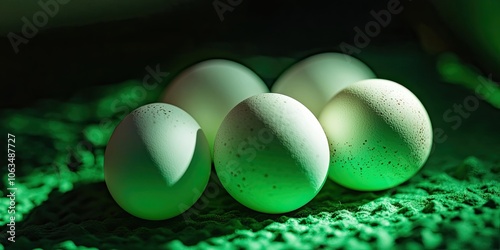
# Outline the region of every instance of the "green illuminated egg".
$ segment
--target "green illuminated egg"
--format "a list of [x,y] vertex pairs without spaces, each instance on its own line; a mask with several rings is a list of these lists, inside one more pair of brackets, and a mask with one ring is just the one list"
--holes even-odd
[[329,177],[336,182],[344,186],[355,190],[368,191],[382,190],[396,186],[410,179],[423,165],[429,156],[432,144],[432,129],[429,117],[424,107],[414,94],[404,87],[392,81],[380,79],[372,79],[358,82],[344,89],[327,104],[321,113],[319,119],[329,140],[331,153]]
[[214,161],[217,174],[222,184],[232,197],[242,204],[254,210],[267,213],[283,213],[292,211],[304,205],[314,198],[324,184],[328,172],[329,152],[327,139],[318,120],[308,109],[297,101],[284,95],[272,93],[264,93],[248,98],[233,108],[225,118],[217,134],[215,142]]
[[324,106],[333,96],[352,83],[362,80],[376,77],[372,70],[361,61],[348,55],[339,53],[322,53],[307,58],[297,63],[283,73],[273,85],[271,91],[275,93],[279,93],[287,95],[299,101],[312,111],[318,117],[321,111]]
[[201,195],[207,185],[210,173],[211,161],[209,147],[204,134],[194,119],[184,111],[172,105],[161,103],[156,103],[139,107],[124,118],[114,131],[105,151],[104,170],[106,184],[114,200],[125,210],[131,214],[140,218],[152,220],[158,220],[170,218],[180,214],[192,206]]
[[240,102],[251,96],[269,91],[265,84],[254,72],[242,65],[232,61],[219,59],[215,59],[202,62],[188,68],[175,78],[166,90],[161,101],[172,104],[177,106],[184,110],[194,117],[206,134],[212,153],[214,140],[218,129],[222,121],[229,111]]

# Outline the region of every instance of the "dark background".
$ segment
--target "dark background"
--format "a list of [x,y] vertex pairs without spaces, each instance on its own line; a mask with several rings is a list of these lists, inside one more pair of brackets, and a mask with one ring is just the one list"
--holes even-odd
[[[220,20],[211,1],[193,1],[188,4],[176,6],[157,14],[134,19],[100,23],[76,27],[62,27],[42,30],[26,44],[19,45],[20,52],[16,54],[6,37],[0,38],[0,81],[2,85],[2,107],[16,107],[29,106],[42,98],[66,98],[78,90],[90,86],[111,84],[130,79],[143,77],[145,66],[160,63],[175,73],[195,62],[214,57],[230,57],[234,60],[250,55],[283,56],[299,58],[323,51],[339,51],[340,42],[352,43],[355,34],[353,27],[362,27],[373,19],[369,11],[387,9],[387,1],[244,1],[232,10],[224,13],[224,21]],[[375,48],[379,45],[395,44],[404,45],[407,41],[418,42],[419,38],[414,28],[417,24],[426,24],[436,30],[445,41],[452,41],[452,46],[464,56],[474,62],[467,49],[447,28],[429,2],[402,0],[400,4],[406,8],[401,15],[393,15],[390,24],[370,42],[369,47]]]

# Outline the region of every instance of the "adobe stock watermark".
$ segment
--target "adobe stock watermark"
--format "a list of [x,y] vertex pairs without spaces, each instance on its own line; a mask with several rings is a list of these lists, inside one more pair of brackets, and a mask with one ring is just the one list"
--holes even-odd
[[[365,24],[364,27],[361,28],[357,26],[353,28],[355,32],[352,43],[343,42],[339,45],[340,49],[344,54],[349,55],[358,54],[371,43],[371,39],[377,37],[381,33],[382,29],[386,27],[391,23],[393,15],[397,15],[401,13],[405,9],[401,4],[400,0],[389,0],[387,4],[387,8],[379,11],[371,10],[370,13],[373,19]],[[349,57],[345,56],[347,60],[350,60]]]
[[[255,133],[253,135],[249,136],[239,143],[236,149],[236,156],[241,159],[237,160],[233,159],[227,163],[227,168],[230,169],[234,177],[242,173],[243,168],[242,163],[246,162],[249,163],[258,157],[259,153],[265,150],[267,145],[271,144],[274,140],[274,136],[269,128],[264,127],[260,129]],[[231,183],[235,178],[230,178],[225,180],[226,183]]]
[[[128,98],[121,96],[115,99],[110,106],[112,113],[117,114],[119,119],[123,119],[128,114],[139,105],[145,101],[149,92],[158,88],[159,84],[161,84],[170,73],[161,71],[159,63],[154,68],[149,65],[145,67],[146,75],[142,78],[142,83],[132,88],[131,94],[132,92],[134,94],[134,98]],[[86,139],[83,139],[74,146],[66,148],[67,152],[67,167],[73,172],[77,172],[83,163],[80,158],[82,157],[77,152],[87,151],[93,154],[96,146]],[[114,128],[114,124],[115,124],[111,118],[104,118],[99,122],[97,127],[99,131],[109,131]],[[52,164],[57,167],[56,163]]]
[[179,211],[183,211],[182,215],[185,221],[192,221],[191,217],[195,214],[199,214],[201,210],[205,209],[208,205],[211,199],[215,199],[219,194],[221,190],[221,186],[216,182],[217,178],[215,171],[211,171],[210,177],[207,185],[204,190],[199,190],[198,188],[194,188],[191,190],[194,195],[193,197],[200,197],[197,199],[192,200],[193,204],[192,206],[187,205],[184,203],[178,204]]
[[244,0],[226,0],[226,2],[225,2],[221,0],[214,0],[212,3],[213,6],[221,22],[222,22],[225,20],[224,15],[226,12],[233,12],[236,7],[240,5],[243,1]]
[[[241,174],[243,169],[242,162],[252,162],[258,155],[258,153],[266,149],[266,145],[270,144],[274,140],[274,136],[269,128],[263,128],[250,136],[249,136],[239,143],[237,149],[236,153],[242,160],[232,160],[227,163],[227,168],[231,170],[232,174],[231,178],[223,180],[227,184],[233,182],[236,175]],[[182,215],[185,221],[192,221],[191,216],[195,214],[199,214],[201,210],[207,208],[210,200],[215,198],[223,187],[216,182],[217,178],[216,173],[212,171],[209,182],[205,191],[194,188],[191,191],[197,196],[201,193],[201,197],[196,201],[192,207],[190,207],[183,203],[178,205],[178,210],[183,211]]]
[[130,91],[135,95],[133,99],[122,96],[114,100],[111,104],[111,109],[113,113],[119,113],[120,118],[123,118],[139,105],[141,103],[145,101],[148,94],[148,92],[155,90],[158,86],[170,73],[166,72],[162,72],[158,63],[154,68],[148,65],[144,68],[147,73],[142,80],[142,84],[136,86]]
[[[478,110],[480,106],[480,100],[486,100],[500,91],[498,88],[493,87],[491,83],[494,83],[493,78],[491,73],[487,78],[482,76],[478,76],[477,78],[480,84],[476,86],[474,90],[474,94],[469,95],[465,97],[461,103],[454,103],[452,107],[444,111],[442,117],[444,121],[450,125],[452,130],[456,130],[460,128],[465,120],[471,117],[472,113]],[[448,136],[444,128],[436,127],[438,128],[434,128],[433,136],[433,140],[435,144],[440,144],[445,142],[448,138]]]
[[39,0],[38,3],[40,10],[34,13],[30,20],[26,16],[20,17],[23,24],[21,29],[21,33],[17,34],[13,32],[8,32],[7,37],[15,53],[19,53],[19,46],[22,44],[27,44],[29,40],[35,37],[38,33],[40,28],[45,27],[48,23],[50,18],[55,17],[59,12],[61,6],[68,4],[71,0]]
[[9,222],[6,224],[7,228],[7,240],[11,242],[15,242],[16,234],[16,207],[17,203],[16,198],[17,189],[16,184],[16,135],[8,133],[7,136],[7,170],[8,170],[6,186],[7,186],[6,197],[8,197],[9,205],[7,209],[6,213],[9,214],[8,219]]

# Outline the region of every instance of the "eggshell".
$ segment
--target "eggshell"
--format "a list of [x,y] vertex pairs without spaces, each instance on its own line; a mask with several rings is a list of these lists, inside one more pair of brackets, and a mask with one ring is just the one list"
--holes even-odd
[[423,165],[429,156],[432,145],[432,126],[428,115],[423,105],[414,94],[400,84],[388,80],[378,79],[371,79],[358,82],[348,87],[335,96],[324,108],[319,119],[329,140],[331,153],[329,177],[336,182],[346,187],[357,190],[368,191],[382,190],[396,186],[410,179]]
[[175,105],[192,115],[202,128],[206,135],[213,154],[213,144],[218,129],[222,121],[229,111],[240,102],[251,96],[262,93],[269,92],[268,88],[264,83],[254,72],[242,65],[232,61],[217,59],[202,62],[192,66],[184,71],[174,79],[165,92],[161,101]]
[[244,205],[257,211],[268,213],[285,213],[296,209],[304,205],[314,198],[325,182],[328,170],[329,152],[327,139],[316,117],[304,106],[292,98],[280,94],[266,93],[248,98],[231,110],[224,120],[218,132],[215,142],[214,161],[217,174],[222,184],[232,197]]
[[297,63],[283,73],[272,86],[271,92],[285,94],[297,100],[310,109],[315,116],[319,116],[322,109],[332,97],[350,84],[364,79],[375,78],[375,75],[369,67],[359,60],[346,54],[336,53],[323,53],[311,56]]
[[114,200],[125,210],[131,214],[140,218],[152,220],[158,220],[170,218],[180,214],[192,206],[201,195],[207,185],[210,173],[211,163],[210,152],[206,138],[200,127],[193,118],[184,111],[172,105],[161,103],[156,103],[139,107],[124,118],[114,131],[106,148],[104,166],[105,182]]

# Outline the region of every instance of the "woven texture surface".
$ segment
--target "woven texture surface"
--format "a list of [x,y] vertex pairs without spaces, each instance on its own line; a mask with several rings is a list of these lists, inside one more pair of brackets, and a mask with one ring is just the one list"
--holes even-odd
[[[395,188],[379,192],[357,192],[346,189],[328,181],[317,197],[307,205],[293,212],[281,215],[269,215],[254,212],[237,203],[221,186],[213,170],[209,186],[199,201],[184,214],[169,220],[152,222],[135,218],[118,207],[109,194],[103,179],[103,151],[113,128],[126,112],[142,104],[155,101],[161,91],[154,92],[139,100],[132,92],[142,82],[133,80],[108,87],[96,87],[78,93],[76,97],[68,100],[48,100],[30,108],[2,111],[2,129],[16,135],[17,154],[16,167],[17,206],[16,243],[8,243],[6,231],[8,199],[6,189],[6,172],[2,171],[2,181],[0,185],[0,249],[163,249],[205,248],[298,249],[320,248],[337,249],[500,249],[500,149],[499,142],[500,112],[484,102],[458,129],[454,129],[442,119],[443,112],[464,100],[470,93],[458,86],[451,86],[441,83],[434,71],[433,60],[407,55],[412,60],[400,61],[400,55],[369,53],[365,60],[378,74],[406,84],[422,101],[428,110],[434,125],[445,129],[448,137],[445,142],[437,144],[423,170],[407,182]],[[110,111],[109,106],[117,99],[124,103],[128,110]],[[260,61],[255,59],[251,67],[258,73],[270,69],[259,69]],[[399,67],[408,67],[407,72],[399,72]],[[373,63],[383,57],[385,64]]]

